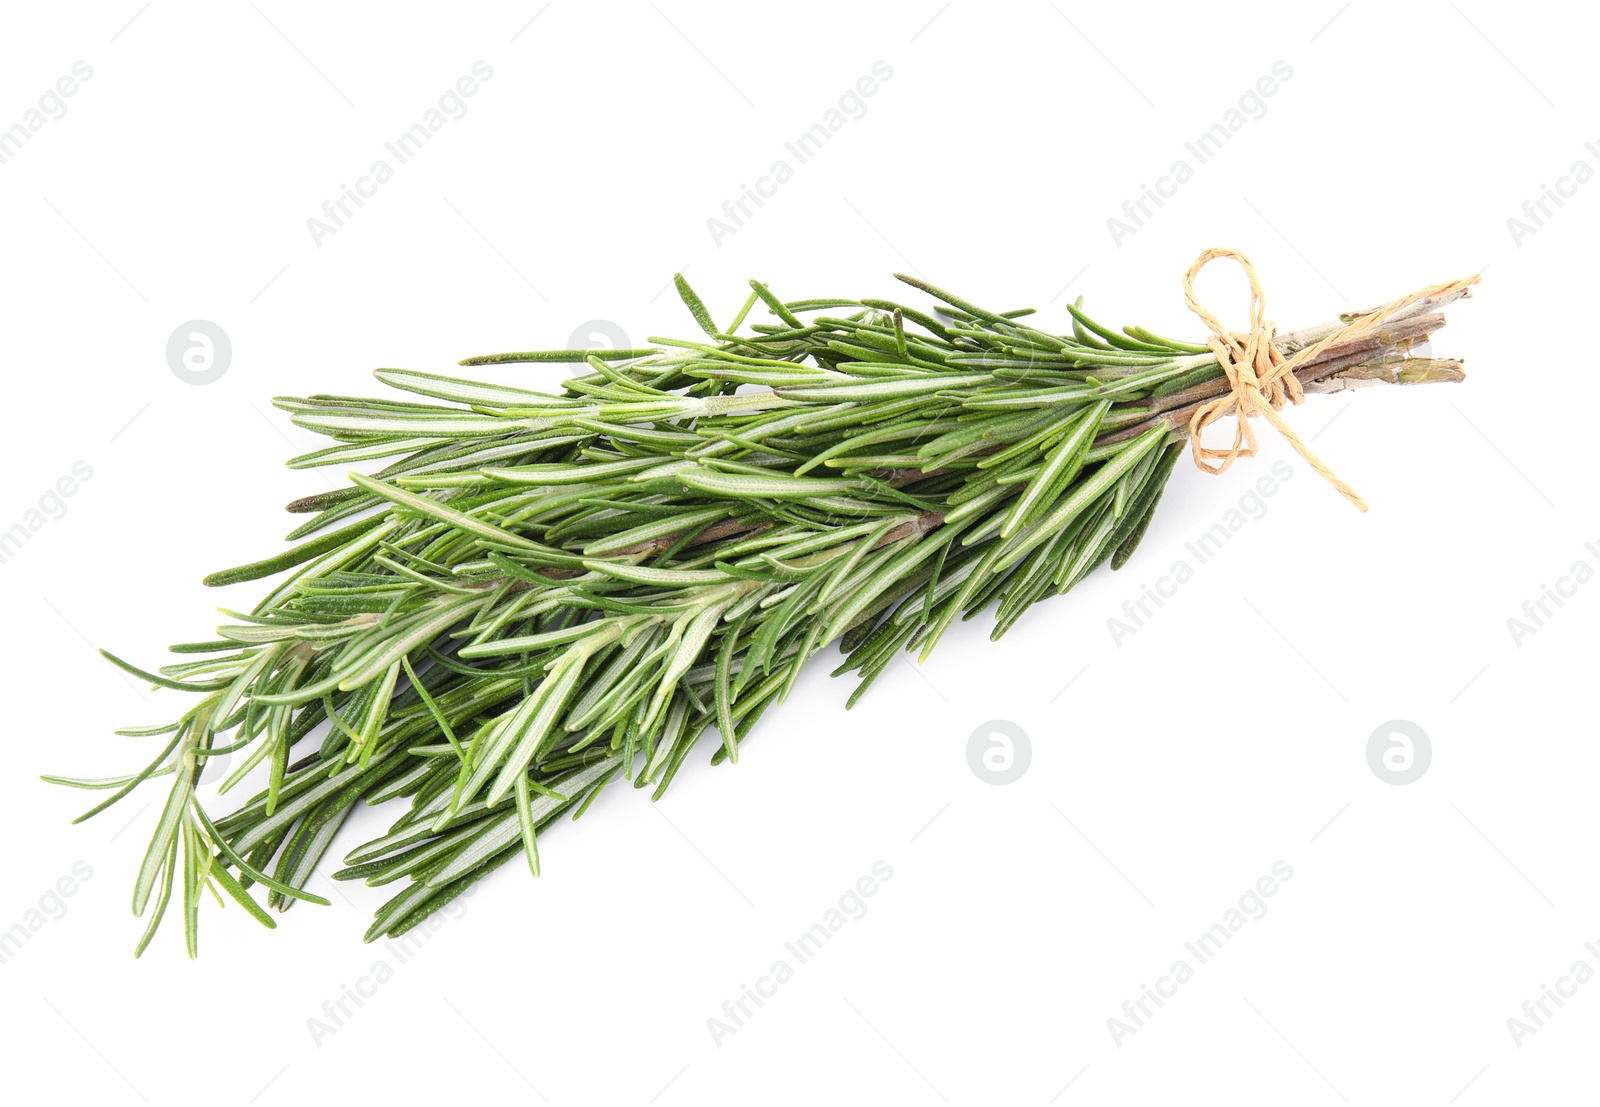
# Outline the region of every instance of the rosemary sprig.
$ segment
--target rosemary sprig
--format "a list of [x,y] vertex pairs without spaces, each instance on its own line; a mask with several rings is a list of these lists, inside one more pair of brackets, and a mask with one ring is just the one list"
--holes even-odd
[[[270,906],[328,902],[304,889],[355,805],[405,801],[389,832],[350,851],[334,877],[402,887],[379,911],[366,939],[400,935],[517,854],[539,875],[538,837],[562,814],[581,815],[601,789],[619,777],[659,798],[709,728],[721,734],[711,761],[735,760],[761,713],[783,699],[814,652],[838,640],[860,696],[902,648],[927,657],[954,621],[996,606],[995,639],[1041,598],[1066,591],[1107,559],[1120,567],[1141,540],[1185,439],[1189,410],[1227,388],[1210,350],[1131,327],[1115,332],[1072,305],[1070,335],[1033,328],[1027,310],[992,312],[914,278],[900,278],[939,303],[932,314],[885,299],[781,301],[760,281],[725,331],[680,275],[676,287],[707,337],[626,351],[538,351],[469,358],[462,365],[565,362],[582,367],[556,394],[399,369],[376,374],[413,401],[319,395],[274,402],[334,445],[291,460],[291,468],[388,462],[343,489],[298,500],[288,510],[309,516],[279,555],[207,577],[214,586],[288,573],[253,610],[218,629],[218,640],[172,647],[184,659],[151,674],[108,653],[107,658],[144,681],[201,697],[173,726],[129,731],[166,740],[153,762],[124,779],[51,782],[115,791],[87,819],[155,776],[174,780],[135,884],[134,913],[150,915],[142,952],[178,887],[191,957],[202,889],[220,890],[270,928],[249,887],[264,885]],[[1359,343],[1329,350],[1298,373],[1310,392],[1368,378],[1405,383],[1460,378],[1458,362],[1404,357],[1411,344],[1442,325],[1441,302],[1420,302]],[[266,787],[235,811],[213,819],[195,791],[207,758],[249,750],[224,791],[264,763]],[[1333,333],[1326,325],[1276,339],[1288,353]],[[759,303],[771,317],[734,334]]]

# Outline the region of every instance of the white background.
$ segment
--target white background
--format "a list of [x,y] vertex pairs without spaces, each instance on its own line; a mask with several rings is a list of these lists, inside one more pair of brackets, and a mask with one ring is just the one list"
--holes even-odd
[[[0,968],[0,1050],[8,1100],[252,1104],[500,1095],[549,1103],[1156,1103],[1205,1096],[1243,1103],[1520,1103],[1592,1097],[1600,982],[1589,982],[1519,1045],[1506,1024],[1600,940],[1592,664],[1600,585],[1588,584],[1520,645],[1506,624],[1600,540],[1592,477],[1594,251],[1600,184],[1588,182],[1520,243],[1506,222],[1581,159],[1597,169],[1592,20],[1573,5],[1323,4],[519,4],[423,9],[128,1],[101,6],[9,5],[0,28],[0,127],[15,123],[81,58],[94,74],[0,171],[6,427],[0,530],[20,520],[77,460],[94,474],[0,571],[8,758],[0,786],[0,928],[53,914]],[[958,627],[923,669],[897,662],[853,712],[820,657],[785,706],[766,715],[736,769],[690,761],[661,805],[619,788],[546,839],[540,882],[509,864],[330,1036],[307,1024],[392,950],[359,942],[383,890],[341,884],[330,908],[296,907],[270,935],[237,910],[203,910],[200,961],[184,958],[177,912],[139,963],[128,897],[162,785],[77,828],[67,822],[96,797],[45,787],[39,772],[106,776],[142,765],[153,743],[109,732],[175,716],[181,696],[133,687],[90,644],[159,665],[166,643],[207,637],[218,605],[249,607],[261,586],[207,593],[201,575],[279,549],[283,503],[341,478],[281,466],[319,441],[269,406],[272,395],[375,391],[374,366],[444,371],[466,354],[566,345],[580,323],[611,319],[634,340],[693,329],[666,283],[680,269],[724,319],[756,275],[784,296],[899,295],[890,273],[911,270],[994,308],[1036,305],[1057,328],[1076,294],[1104,321],[1194,337],[1179,276],[1211,244],[1245,249],[1262,270],[1270,317],[1289,328],[1483,269],[1482,290],[1452,309],[1434,352],[1468,359],[1465,384],[1312,398],[1290,418],[1374,509],[1355,513],[1263,428],[1264,457],[1213,479],[1182,463],[1136,561],[1035,610],[998,645],[981,619]],[[1280,458],[1295,474],[1145,627],[1115,646],[1106,624]],[[894,875],[825,949],[720,1046],[706,1025],[880,859]],[[480,59],[494,76],[341,230],[315,244],[307,223]],[[1143,1028],[1116,1042],[1107,1024],[1280,859],[1294,876]],[[893,78],[734,235],[716,243],[706,224],[881,59]],[[167,336],[197,317],[223,326],[235,353],[222,380],[196,388],[167,368]],[[995,787],[967,767],[968,736],[994,718],[1026,730],[1033,762],[1018,783]],[[1419,782],[1395,787],[1368,769],[1368,736],[1391,718],[1421,726],[1434,756]],[[1293,75],[1206,165],[1184,151],[1280,59]],[[1114,241],[1106,220],[1183,157],[1195,174],[1136,234]],[[1217,267],[1201,293],[1233,325],[1243,324],[1243,282]],[[336,856],[387,824],[370,811],[343,830]],[[511,366],[505,379],[554,386],[561,370]],[[81,860],[93,873],[60,902],[47,894]]]

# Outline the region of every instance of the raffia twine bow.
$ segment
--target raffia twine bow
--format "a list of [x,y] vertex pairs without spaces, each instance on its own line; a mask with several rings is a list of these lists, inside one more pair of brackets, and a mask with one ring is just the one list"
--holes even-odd
[[[1376,328],[1408,306],[1430,298],[1457,294],[1478,281],[1478,276],[1428,286],[1401,297],[1369,313],[1287,358],[1274,345],[1275,328],[1265,317],[1264,295],[1255,267],[1244,253],[1230,249],[1212,248],[1203,252],[1184,276],[1185,303],[1212,331],[1208,344],[1226,375],[1230,392],[1197,408],[1190,419],[1189,431],[1195,465],[1212,474],[1224,473],[1237,458],[1255,456],[1258,444],[1249,418],[1258,415],[1266,419],[1313,469],[1361,511],[1369,509],[1363,499],[1316,456],[1279,413],[1286,399],[1301,404],[1305,395],[1295,371],[1331,347],[1339,345]],[[1193,285],[1202,268],[1217,258],[1233,259],[1243,268],[1251,288],[1249,333],[1228,332],[1220,320],[1196,300]],[[1220,449],[1203,445],[1204,429],[1231,413],[1237,415],[1233,445]]]

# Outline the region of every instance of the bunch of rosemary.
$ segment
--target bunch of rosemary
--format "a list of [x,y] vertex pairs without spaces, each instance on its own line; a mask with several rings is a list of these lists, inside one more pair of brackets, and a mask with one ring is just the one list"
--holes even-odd
[[[177,887],[191,957],[202,888],[227,894],[268,927],[275,924],[248,889],[262,884],[268,907],[326,901],[305,887],[355,805],[405,800],[389,832],[350,851],[335,878],[398,885],[365,937],[398,936],[519,853],[537,876],[539,835],[564,813],[577,817],[618,776],[659,797],[708,728],[721,736],[711,761],[734,760],[760,714],[784,698],[812,653],[836,640],[860,680],[852,704],[902,648],[928,655],[955,620],[996,605],[995,639],[1040,598],[1065,591],[1106,560],[1119,567],[1139,544],[1188,433],[1189,413],[1230,388],[1211,350],[1132,327],[1112,331],[1071,305],[1072,333],[1050,334],[1025,323],[1029,310],[991,312],[913,278],[899,278],[939,301],[932,314],[883,299],[782,301],[758,281],[734,319],[721,327],[680,275],[676,287],[706,337],[635,350],[527,352],[469,359],[462,365],[569,362],[583,367],[556,395],[428,373],[378,369],[378,379],[419,399],[283,398],[276,405],[337,444],[291,460],[294,468],[398,459],[344,489],[295,501],[288,510],[311,515],[283,554],[206,578],[214,586],[293,572],[213,640],[171,647],[184,659],[153,673],[105,655],[141,680],[200,697],[175,723],[117,732],[165,739],[144,769],[112,780],[45,779],[112,792],[85,820],[157,776],[173,782],[134,887],[133,911],[151,916],[138,951],[150,941]],[[1437,310],[1460,293],[1416,302],[1368,335],[1324,349],[1296,373],[1309,392],[1374,380],[1405,383],[1461,378],[1458,362],[1405,356],[1444,320]],[[224,817],[208,812],[195,791],[207,758],[246,754],[218,791],[224,794],[265,763],[266,789]],[[1359,314],[1273,340],[1287,354],[1335,334]],[[771,315],[738,334],[758,306]]]

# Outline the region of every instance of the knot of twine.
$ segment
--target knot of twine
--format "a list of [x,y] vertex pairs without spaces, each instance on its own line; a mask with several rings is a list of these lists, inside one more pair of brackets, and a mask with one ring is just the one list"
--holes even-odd
[[[1459,292],[1477,281],[1477,276],[1426,287],[1384,305],[1285,359],[1274,343],[1275,328],[1265,317],[1264,294],[1254,265],[1244,253],[1230,249],[1212,248],[1202,253],[1184,276],[1185,303],[1212,331],[1208,343],[1229,383],[1229,392],[1196,408],[1190,420],[1189,431],[1195,465],[1212,474],[1224,473],[1237,458],[1255,456],[1258,444],[1249,418],[1260,414],[1281,434],[1312,469],[1363,512],[1369,505],[1321,461],[1278,413],[1287,399],[1300,404],[1305,396],[1295,371],[1330,347],[1342,344],[1378,326],[1401,310],[1419,301]],[[1231,258],[1243,268],[1251,288],[1249,333],[1228,332],[1220,320],[1195,299],[1194,281],[1204,266],[1219,258]],[[1204,429],[1231,413],[1237,414],[1235,436],[1231,447],[1220,449],[1205,446],[1202,441]]]

